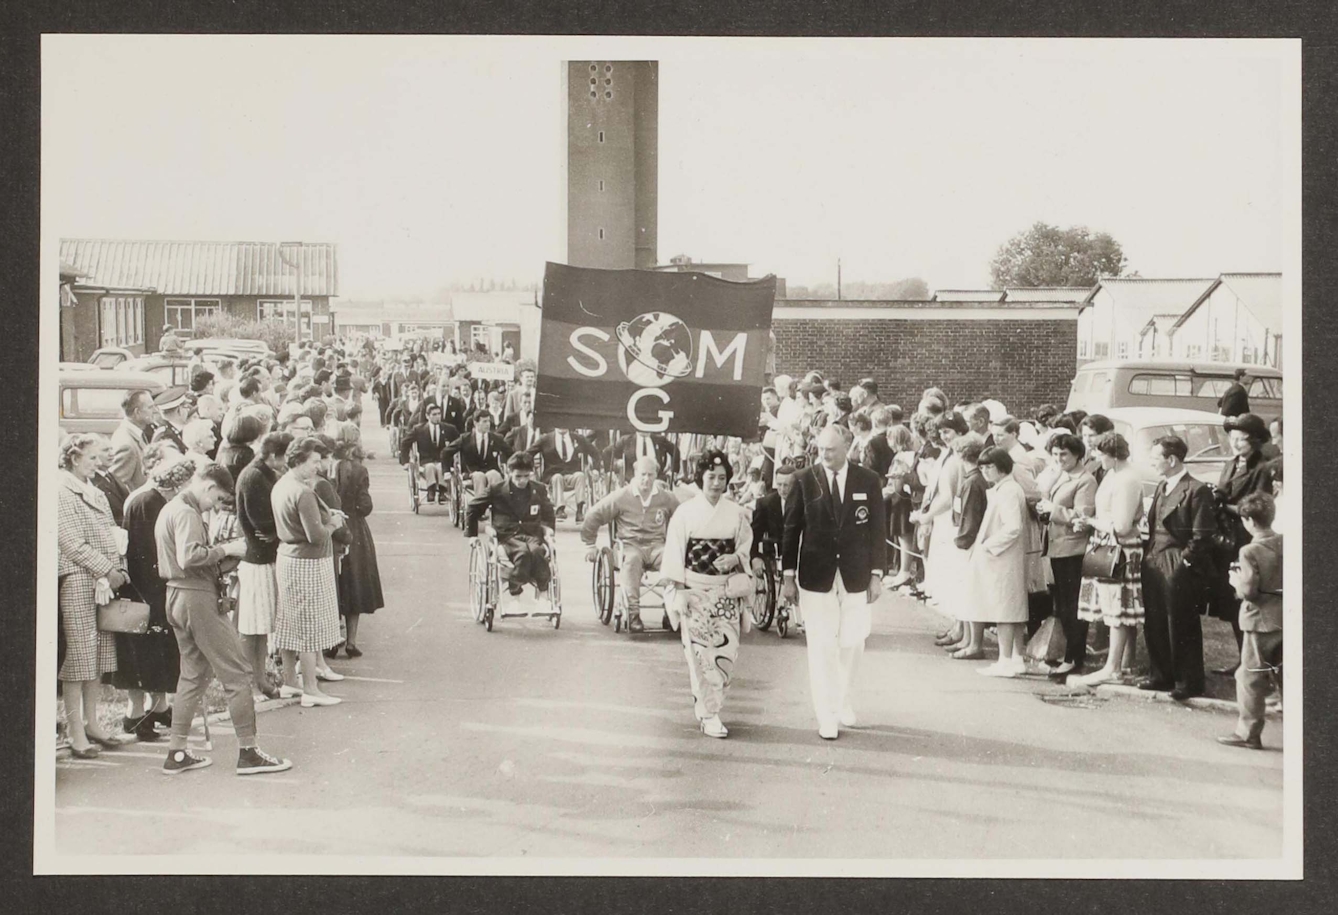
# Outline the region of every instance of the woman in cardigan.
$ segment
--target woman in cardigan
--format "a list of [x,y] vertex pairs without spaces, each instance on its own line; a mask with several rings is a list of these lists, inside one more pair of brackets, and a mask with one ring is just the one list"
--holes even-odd
[[96,744],[111,749],[122,743],[103,731],[97,716],[101,675],[117,669],[115,641],[97,629],[97,606],[129,581],[112,512],[104,494],[90,483],[101,441],[100,435],[74,434],[66,441],[59,454],[60,478],[57,507],[59,610],[66,643],[66,655],[57,675],[61,681],[70,749],[75,758],[86,759],[98,756]]
[[340,608],[346,623],[345,652],[349,658],[358,658],[362,653],[357,644],[360,615],[373,613],[384,606],[384,602],[374,541],[366,519],[373,509],[369,488],[369,474],[363,463],[364,453],[357,443],[341,441],[334,452],[337,459],[335,479],[342,505],[348,516],[347,529],[350,535],[349,551],[340,568],[338,584],[341,597]]
[[1088,551],[1113,544],[1121,546],[1123,557],[1114,577],[1082,577],[1078,608],[1080,617],[1089,621],[1101,618],[1110,629],[1110,645],[1106,662],[1102,669],[1087,675],[1067,678],[1067,685],[1091,686],[1120,679],[1122,671],[1131,671],[1139,622],[1143,619],[1141,568],[1143,549],[1139,523],[1143,516],[1143,487],[1139,472],[1129,464],[1130,451],[1126,439],[1113,431],[1098,435],[1093,448],[1101,462],[1103,476],[1096,493],[1094,518],[1076,517],[1071,522],[1078,530],[1091,529]]
[[135,491],[125,503],[125,526],[128,536],[127,569],[131,584],[139,599],[150,606],[149,629],[145,634],[116,633],[117,670],[104,679],[115,687],[127,691],[129,708],[122,725],[126,731],[135,733],[142,742],[156,741],[155,723],[171,726],[171,708],[167,697],[176,691],[180,673],[180,652],[166,609],[166,584],[158,573],[155,525],[161,510],[194,475],[195,463],[172,451],[164,460],[156,461],[149,473],[149,486]]
[[317,438],[308,437],[292,442],[284,455],[289,471],[272,487],[271,502],[280,543],[275,566],[280,597],[273,639],[283,658],[285,683],[295,683],[295,666],[300,657],[302,672],[302,706],[309,707],[338,704],[339,698],[324,693],[319,687],[320,653],[338,642],[337,592],[332,557],[332,533],[343,525],[343,513],[326,508],[315,493],[314,484],[328,451]]
[[1086,529],[1079,530],[1072,525],[1074,517],[1091,517],[1094,513],[1098,485],[1095,478],[1082,464],[1087,449],[1077,435],[1062,433],[1050,437],[1048,449],[1052,456],[1056,473],[1046,476],[1042,498],[1036,509],[1047,524],[1048,547],[1046,551],[1053,577],[1051,589],[1055,613],[1062,625],[1066,640],[1065,659],[1050,672],[1053,677],[1062,677],[1075,670],[1080,672],[1085,661],[1089,622],[1077,616],[1083,558],[1089,535]]
[[255,456],[253,445],[267,430],[261,417],[254,412],[248,410],[239,414],[229,426],[226,442],[219,447],[216,460],[227,469],[236,482],[243,469],[251,463]]
[[237,475],[235,491],[236,512],[241,530],[247,542],[247,551],[237,568],[239,588],[237,610],[237,624],[244,648],[251,665],[255,692],[268,698],[298,696],[301,692],[290,670],[285,670],[285,685],[276,691],[265,674],[269,635],[274,631],[279,600],[276,563],[279,541],[271,498],[274,486],[287,469],[285,455],[293,439],[289,433],[273,432],[261,438],[255,458]]

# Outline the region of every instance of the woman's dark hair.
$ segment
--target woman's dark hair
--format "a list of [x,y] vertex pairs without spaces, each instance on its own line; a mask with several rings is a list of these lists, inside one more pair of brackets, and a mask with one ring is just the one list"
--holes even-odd
[[1076,409],[1063,414],[1072,424],[1073,431],[1078,432],[1081,428],[1082,421],[1089,415],[1086,411],[1080,409]]
[[340,438],[336,443],[332,451],[334,457],[339,460],[353,460],[360,461],[365,458],[365,454],[358,441],[350,439]]
[[1111,431],[1107,431],[1098,435],[1093,444],[1093,449],[1098,452],[1122,461],[1129,459],[1130,451],[1127,441],[1121,434]]
[[1053,427],[1053,420],[1057,418],[1060,414],[1060,410],[1056,405],[1046,403],[1036,408],[1034,415],[1037,422],[1049,427]]
[[1062,433],[1052,437],[1047,447],[1048,451],[1052,453],[1057,449],[1067,451],[1081,461],[1086,456],[1086,448],[1079,436],[1069,433]]
[[931,420],[930,428],[936,431],[940,431],[944,429],[950,429],[959,435],[966,435],[970,430],[969,425],[962,414],[954,411],[947,411],[936,416]]
[[262,437],[259,443],[257,454],[264,460],[275,456],[284,456],[293,441],[293,437],[289,432],[276,431],[269,433]]
[[1062,429],[1072,433],[1077,433],[1077,428],[1071,417],[1066,413],[1055,418],[1049,426],[1053,429]]
[[1079,428],[1087,428],[1091,429],[1093,433],[1098,435],[1111,432],[1114,428],[1113,422],[1103,415],[1099,414],[1089,414],[1080,421]]
[[321,440],[313,436],[308,436],[291,442],[285,453],[285,461],[289,468],[294,468],[304,463],[309,459],[309,455],[314,452],[319,454],[323,458],[329,455],[329,450]]
[[872,427],[872,423],[868,415],[863,413],[856,413],[851,415],[850,422],[851,426],[859,428],[862,431],[871,431]]
[[228,444],[237,445],[249,445],[261,436],[264,430],[265,424],[257,415],[250,413],[241,413],[234,420],[227,437]]
[[733,467],[726,454],[718,449],[708,448],[701,453],[696,462],[694,481],[700,488],[703,484],[704,476],[707,472],[720,468],[724,468],[727,486],[733,476]]
[[1011,474],[1014,466],[1012,458],[1004,448],[992,446],[987,448],[980,454],[979,465],[991,465],[1002,474],[1006,476]]

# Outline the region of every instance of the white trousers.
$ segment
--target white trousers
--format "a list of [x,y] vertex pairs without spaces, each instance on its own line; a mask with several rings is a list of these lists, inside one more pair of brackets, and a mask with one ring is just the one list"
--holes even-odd
[[872,612],[865,591],[848,593],[838,570],[830,592],[818,592],[799,589],[799,603],[805,626],[812,700],[819,727],[836,727],[843,712],[854,714],[853,696],[856,676],[867,636],[871,629]]

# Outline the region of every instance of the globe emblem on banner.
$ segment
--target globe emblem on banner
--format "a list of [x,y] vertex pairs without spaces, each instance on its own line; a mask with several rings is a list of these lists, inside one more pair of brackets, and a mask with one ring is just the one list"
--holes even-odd
[[616,335],[620,345],[618,357],[620,367],[630,381],[642,387],[662,387],[677,378],[687,377],[692,371],[693,342],[690,329],[683,321],[671,314],[663,312],[647,312],[617,326]]

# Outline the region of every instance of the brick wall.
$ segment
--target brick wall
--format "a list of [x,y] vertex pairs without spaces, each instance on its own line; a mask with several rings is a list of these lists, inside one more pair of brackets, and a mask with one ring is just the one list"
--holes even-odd
[[880,385],[880,399],[913,411],[925,387],[941,387],[953,401],[996,398],[1015,414],[1022,414],[1046,402],[1064,405],[1076,366],[1076,322],[1071,319],[1047,320],[914,320],[887,318],[847,319],[778,319],[772,323],[776,339],[776,372],[798,377],[814,369],[839,380],[846,389],[863,377],[874,377]]

